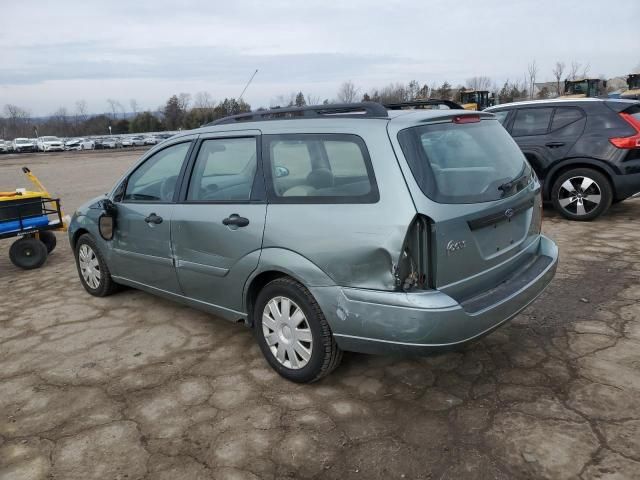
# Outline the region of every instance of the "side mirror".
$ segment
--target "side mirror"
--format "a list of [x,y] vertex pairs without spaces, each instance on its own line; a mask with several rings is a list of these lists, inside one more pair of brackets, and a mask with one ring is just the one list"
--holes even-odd
[[288,176],[290,172],[288,171],[290,170],[285,167],[281,166],[276,166],[274,170],[275,172],[275,176],[276,178],[280,178]]
[[117,209],[116,205],[109,199],[105,199],[102,201],[103,213],[99,216],[98,225],[99,233],[103,239],[109,241],[113,239],[115,228]]

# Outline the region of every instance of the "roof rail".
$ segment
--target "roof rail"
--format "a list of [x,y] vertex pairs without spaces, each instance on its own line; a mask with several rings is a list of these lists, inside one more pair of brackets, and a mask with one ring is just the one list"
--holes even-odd
[[441,105],[447,106],[450,109],[464,109],[461,105],[455,102],[449,100],[439,99],[429,99],[425,100],[416,100],[407,102],[393,103],[383,105],[386,109],[391,110],[401,110],[405,108],[423,108]]
[[202,126],[220,125],[245,122],[307,118],[345,117],[352,118],[388,118],[387,109],[381,104],[374,102],[360,102],[362,103],[317,105],[300,107],[275,108],[267,110],[248,112],[222,118],[208,123]]

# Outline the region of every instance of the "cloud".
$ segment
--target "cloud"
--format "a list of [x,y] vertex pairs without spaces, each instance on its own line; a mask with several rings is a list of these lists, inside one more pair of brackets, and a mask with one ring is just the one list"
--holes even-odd
[[0,37],[0,105],[11,102],[30,108],[34,114],[46,114],[62,105],[72,106],[82,95],[93,108],[103,109],[104,98],[143,99],[153,108],[166,100],[166,95],[192,88],[207,89],[216,98],[238,94],[255,68],[260,70],[246,97],[255,105],[268,105],[272,96],[299,90],[323,97],[332,97],[342,81],[350,79],[366,90],[393,81],[407,82],[412,79],[431,84],[446,80],[456,85],[475,75],[491,76],[496,82],[523,78],[527,63],[535,58],[539,66],[539,80],[550,79],[554,61],[590,63],[592,74],[621,75],[630,72],[638,60],[629,57],[629,47],[638,44],[634,12],[640,13],[638,0],[610,0],[606,5],[611,21],[603,20],[601,0],[536,1],[514,0],[460,0],[453,2],[442,0],[354,0],[338,2],[323,0],[236,0],[227,2],[198,0],[141,0],[137,1],[33,0],[26,2],[5,2]]

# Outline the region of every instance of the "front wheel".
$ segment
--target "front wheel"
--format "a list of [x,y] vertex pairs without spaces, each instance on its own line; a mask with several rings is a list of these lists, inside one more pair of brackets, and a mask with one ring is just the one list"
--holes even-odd
[[92,236],[88,234],[83,234],[78,240],[76,245],[75,254],[77,269],[82,284],[86,291],[92,295],[98,297],[102,297],[110,295],[117,290],[117,284],[112,280],[109,269]]
[[47,248],[43,242],[34,237],[24,237],[12,243],[9,253],[10,259],[15,266],[27,270],[35,269],[41,267],[45,262],[48,255]]
[[611,184],[607,177],[598,171],[588,168],[577,168],[566,171],[557,178],[552,187],[551,195],[554,208],[562,215],[570,220],[587,221],[593,220],[606,212],[612,203],[613,195]]
[[308,383],[316,381],[327,375],[339,365],[342,357],[342,352],[336,343],[328,323],[317,302],[308,290],[295,280],[288,278],[279,278],[266,285],[259,294],[253,312],[253,322],[256,338],[263,354],[271,367],[286,379],[299,383]]

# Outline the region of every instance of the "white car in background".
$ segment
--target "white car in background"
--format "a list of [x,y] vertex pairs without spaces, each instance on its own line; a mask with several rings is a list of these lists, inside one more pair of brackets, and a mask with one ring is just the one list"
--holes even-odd
[[64,142],[60,138],[53,136],[42,136],[37,139],[37,146],[38,150],[42,152],[55,151],[64,151]]
[[135,146],[143,146],[145,145],[145,141],[143,137],[139,136],[133,136],[135,137],[131,137],[132,145]]
[[0,153],[10,153],[14,150],[10,141],[0,140]]
[[17,153],[27,152],[32,152],[36,151],[37,147],[35,142],[31,139],[27,138],[15,138],[12,143],[13,150]]
[[158,142],[158,138],[157,138],[154,136],[148,136],[144,138],[144,145],[156,145]]
[[74,138],[68,140],[65,144],[65,150],[91,150],[95,149],[95,143],[92,139],[78,138]]
[[116,137],[107,137],[102,139],[102,148],[105,149],[115,149],[119,147],[120,145],[120,139]]
[[134,146],[133,142],[132,137],[122,137],[120,143],[122,147],[130,147]]

